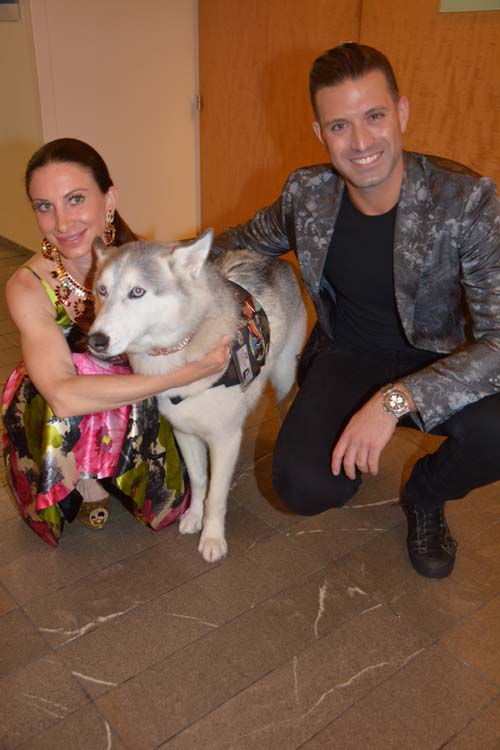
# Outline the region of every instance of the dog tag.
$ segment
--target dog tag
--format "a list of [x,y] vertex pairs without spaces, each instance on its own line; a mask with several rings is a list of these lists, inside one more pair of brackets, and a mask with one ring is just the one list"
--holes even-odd
[[247,343],[245,342],[242,344],[236,343],[232,348],[231,353],[233,361],[240,384],[244,387],[248,386],[251,383],[255,376],[251,364],[249,351]]

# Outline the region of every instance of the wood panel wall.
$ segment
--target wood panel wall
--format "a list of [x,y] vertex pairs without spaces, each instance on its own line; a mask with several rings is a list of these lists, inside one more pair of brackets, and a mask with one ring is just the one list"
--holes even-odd
[[326,160],[326,155],[314,136],[311,126],[313,118],[308,96],[308,73],[314,59],[325,50],[343,41],[358,39],[361,0],[209,0],[199,0],[199,32],[200,88],[203,104],[200,121],[201,185],[202,227],[213,226],[218,230],[248,218],[259,208],[276,198],[288,173],[297,167]]
[[439,0],[363,0],[360,42],[375,46],[386,53],[395,68],[402,92],[409,96],[411,108],[410,121],[405,141],[408,148],[457,160],[485,175],[494,177],[500,186],[500,11],[452,13],[439,14]]
[[405,147],[454,159],[500,181],[500,11],[440,14],[438,0],[218,0],[199,0],[200,89],[203,99],[200,140],[201,162],[201,226],[214,226],[217,230],[249,218],[255,210],[274,200],[291,169],[327,159],[311,131],[312,114],[308,98],[308,73],[315,56],[343,41],[358,40],[383,50],[394,65],[402,93],[408,94],[412,108]]

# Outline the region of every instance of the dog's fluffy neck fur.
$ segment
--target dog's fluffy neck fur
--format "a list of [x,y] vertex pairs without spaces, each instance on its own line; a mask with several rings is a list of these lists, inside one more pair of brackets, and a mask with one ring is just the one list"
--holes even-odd
[[177,332],[174,340],[171,336],[162,340],[157,339],[141,353],[131,354],[137,362],[139,358],[149,357],[150,349],[173,348],[187,336],[191,336],[190,343],[180,351],[157,357],[163,361],[158,364],[163,372],[179,367],[188,362],[201,359],[207,352],[214,348],[222,336],[226,334],[233,336],[237,329],[240,317],[240,310],[231,283],[223,277],[216,264],[209,260],[205,264],[196,283],[201,292],[203,286],[209,293],[198,296],[205,300],[206,304],[197,308],[195,316],[191,318],[189,328]]

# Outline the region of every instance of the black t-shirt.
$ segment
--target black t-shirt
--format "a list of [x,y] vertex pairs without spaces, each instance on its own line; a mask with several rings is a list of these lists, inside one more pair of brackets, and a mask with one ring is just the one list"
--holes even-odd
[[324,269],[324,274],[336,293],[335,326],[335,343],[338,348],[364,352],[383,351],[416,351],[405,336],[396,307],[394,292],[393,255],[394,235],[397,205],[386,213],[374,216],[363,214],[351,202],[345,189]]

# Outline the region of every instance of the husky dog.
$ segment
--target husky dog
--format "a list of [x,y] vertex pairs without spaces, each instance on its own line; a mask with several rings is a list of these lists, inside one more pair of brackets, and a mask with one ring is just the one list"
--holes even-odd
[[[190,244],[135,241],[118,248],[107,248],[97,239],[95,247],[100,263],[95,285],[97,315],[89,336],[90,349],[98,356],[108,357],[127,352],[132,371],[143,374],[165,373],[201,357],[216,345],[222,335],[231,334],[233,341],[233,358],[238,377],[229,385],[217,374],[186,386],[158,394],[159,408],[172,425],[190,477],[192,493],[191,505],[180,520],[180,532],[184,534],[202,531],[198,549],[207,562],[217,561],[227,553],[224,526],[227,496],[240,447],[244,419],[260,397],[268,375],[275,388],[278,400],[283,399],[293,385],[297,359],[305,336],[306,312],[291,264],[248,250],[230,252],[215,260],[208,258],[213,235],[210,229]],[[250,312],[250,332],[245,344],[242,328],[241,286],[245,297],[243,319]],[[253,380],[249,350],[253,350],[253,366],[259,358],[263,368]],[[210,455],[210,482],[208,492],[206,445]],[[251,317],[255,310],[259,311],[260,322]],[[268,337],[264,336],[267,323],[265,313],[269,322]]]

